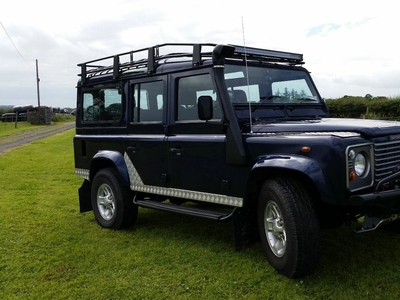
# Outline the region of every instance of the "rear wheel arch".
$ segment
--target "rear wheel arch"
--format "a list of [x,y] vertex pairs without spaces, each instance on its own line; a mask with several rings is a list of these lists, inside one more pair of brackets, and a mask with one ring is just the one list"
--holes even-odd
[[118,173],[124,186],[130,191],[130,183],[129,179],[128,170],[123,157],[121,153],[113,151],[99,151],[93,158],[91,162],[89,172],[89,176],[88,180],[85,180],[79,190],[80,211],[83,212],[89,211],[93,209],[91,199],[91,188],[94,179],[96,175],[99,171],[104,169],[109,168],[115,169]]
[[90,167],[90,181],[94,181],[93,180],[98,171],[105,168],[115,168],[123,180],[124,184],[129,187],[130,183],[128,169],[125,162],[123,155],[119,152],[115,151],[99,151],[93,158]]

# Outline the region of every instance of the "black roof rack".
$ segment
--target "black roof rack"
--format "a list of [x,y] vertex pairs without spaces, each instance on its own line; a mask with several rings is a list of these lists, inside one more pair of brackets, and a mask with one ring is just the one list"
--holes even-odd
[[[161,63],[168,63],[166,59],[177,58],[191,58],[192,66],[196,67],[201,65],[203,60],[212,58],[212,51],[217,44],[209,43],[201,43],[197,44],[189,43],[167,43],[145,48],[135,50],[101,58],[78,64],[81,68],[81,73],[77,75],[81,77],[81,84],[84,84],[88,78],[104,75],[111,75],[114,80],[118,79],[124,74],[153,74]],[[234,45],[227,45],[236,48],[230,58],[241,60],[245,59],[266,62],[273,62],[294,65],[303,64],[303,55],[301,54],[280,51]],[[184,52],[167,52],[168,49],[176,50],[177,47],[180,50],[185,47],[191,47],[190,51]],[[140,59],[133,59],[136,55],[141,55]],[[166,52],[164,55],[160,52]]]

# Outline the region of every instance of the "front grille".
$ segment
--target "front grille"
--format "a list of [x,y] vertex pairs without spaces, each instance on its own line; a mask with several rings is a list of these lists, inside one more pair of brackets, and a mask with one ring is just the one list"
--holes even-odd
[[348,161],[348,170],[353,170],[353,161],[354,160],[350,159]]
[[375,181],[379,181],[387,176],[391,175],[400,165],[400,141],[392,141],[394,142],[378,143],[374,145],[375,161]]

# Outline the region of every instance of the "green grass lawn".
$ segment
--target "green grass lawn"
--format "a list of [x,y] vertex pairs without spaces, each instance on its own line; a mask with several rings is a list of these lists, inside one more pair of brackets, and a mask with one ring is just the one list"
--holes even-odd
[[143,209],[139,210],[138,222],[132,229],[124,231],[106,230],[97,225],[92,213],[80,214],[77,193],[82,180],[74,174],[72,139],[74,131],[70,131],[21,147],[0,156],[0,299],[364,299],[398,299],[400,295],[400,233],[384,230],[357,235],[348,227],[322,232],[323,239],[322,260],[316,272],[307,278],[291,280],[276,274],[263,257],[259,243],[239,252],[234,251],[231,223],[218,223],[192,217]]

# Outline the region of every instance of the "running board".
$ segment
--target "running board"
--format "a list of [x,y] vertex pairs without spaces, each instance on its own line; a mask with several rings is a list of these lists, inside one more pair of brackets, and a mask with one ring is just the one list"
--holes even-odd
[[209,210],[196,208],[164,203],[151,200],[136,200],[132,201],[138,206],[141,207],[159,210],[164,211],[174,212],[182,214],[194,216],[201,217],[214,220],[221,221],[229,220],[233,215],[235,209],[231,212],[226,214],[222,212],[220,212]]

